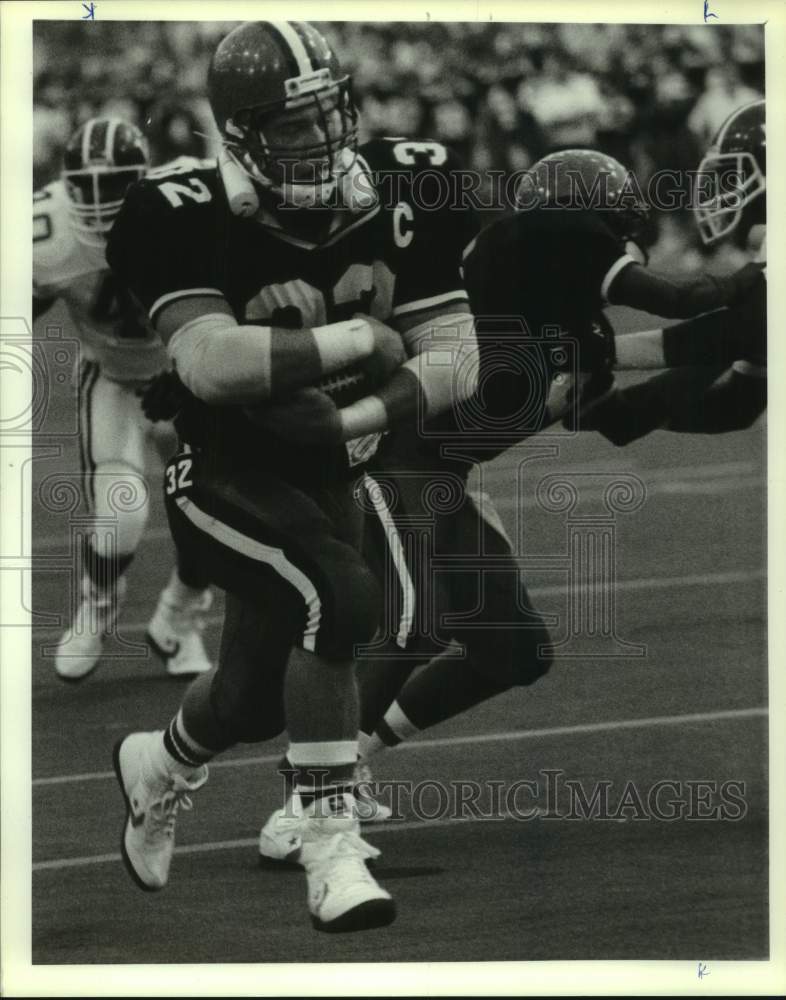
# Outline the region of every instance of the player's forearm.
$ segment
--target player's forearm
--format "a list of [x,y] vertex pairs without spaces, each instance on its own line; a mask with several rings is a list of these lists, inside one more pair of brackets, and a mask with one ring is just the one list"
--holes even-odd
[[479,357],[473,317],[469,314],[459,314],[428,325],[427,330],[409,331],[409,339],[420,351],[405,362],[375,394],[362,399],[340,411],[344,440],[388,429],[399,424],[432,418],[469,398],[477,389]]
[[609,291],[609,303],[617,305],[625,305],[667,318],[684,319],[731,304],[748,291],[760,277],[761,267],[756,264],[749,264],[731,275],[720,277],[705,274],[685,280],[677,280],[635,265],[624,268],[613,282]]
[[709,365],[722,363],[729,364],[745,351],[745,331],[741,331],[734,314],[727,309],[719,309],[665,328],[620,335],[615,340],[617,369],[649,369]]
[[238,326],[233,318],[221,313],[201,316],[180,327],[170,339],[168,349],[182,381],[198,398],[211,405],[249,405],[265,401],[316,383],[323,377],[368,357],[373,349],[373,334],[365,320],[357,319],[322,327],[285,330],[253,325]]

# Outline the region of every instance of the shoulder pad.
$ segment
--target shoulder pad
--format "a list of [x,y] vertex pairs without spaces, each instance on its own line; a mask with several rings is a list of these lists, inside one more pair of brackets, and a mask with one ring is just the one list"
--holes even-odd
[[184,155],[149,170],[145,175],[146,179],[156,180],[180,174],[204,170],[214,170],[216,166],[216,159],[201,159],[196,157]]

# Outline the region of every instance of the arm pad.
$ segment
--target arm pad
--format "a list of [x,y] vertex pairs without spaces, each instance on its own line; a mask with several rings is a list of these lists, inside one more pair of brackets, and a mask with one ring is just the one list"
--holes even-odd
[[374,336],[369,324],[360,318],[311,329],[279,330],[275,328],[253,325],[239,326],[232,316],[222,313],[212,313],[199,316],[178,328],[168,342],[168,349],[181,380],[196,397],[211,405],[250,405],[317,383],[322,378],[370,355],[374,345]]

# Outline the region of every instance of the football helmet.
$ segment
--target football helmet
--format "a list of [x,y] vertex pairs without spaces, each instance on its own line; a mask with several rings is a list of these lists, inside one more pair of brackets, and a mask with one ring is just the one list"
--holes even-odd
[[126,190],[130,185],[144,176],[151,161],[147,141],[136,126],[117,118],[90,118],[74,134],[66,147],[61,174],[69,201],[69,212],[72,224],[80,240],[90,246],[102,247],[107,233],[120,210]]
[[353,98],[350,76],[342,74],[337,58],[322,35],[307,22],[248,22],[234,29],[218,45],[208,71],[208,94],[212,111],[228,152],[256,184],[283,197],[284,204],[297,207],[327,204],[340,178],[353,167],[357,150],[358,113]]
[[615,159],[599,151],[586,149],[570,149],[552,153],[535,163],[521,178],[516,189],[516,208],[521,211],[538,207],[577,209],[589,209],[602,213],[604,219],[621,239],[635,241],[648,221],[650,208],[642,194],[634,174]]
[[[735,231],[744,220],[741,235],[745,237],[752,226],[765,222],[766,208],[766,152],[765,101],[761,99],[753,102],[736,111],[725,120],[699,165],[699,187],[695,212],[701,238],[705,245],[711,245]],[[709,177],[709,191],[702,189],[707,183]]]

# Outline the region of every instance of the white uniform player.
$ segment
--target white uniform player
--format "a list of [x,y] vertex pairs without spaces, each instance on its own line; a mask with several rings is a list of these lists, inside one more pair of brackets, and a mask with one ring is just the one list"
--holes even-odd
[[[33,196],[33,315],[37,318],[57,300],[64,302],[80,342],[80,357],[76,374],[80,424],[80,457],[84,498],[100,529],[90,533],[82,554],[81,601],[58,647],[55,663],[57,675],[65,681],[80,681],[98,666],[104,638],[114,629],[126,585],[125,574],[143,535],[149,510],[149,489],[145,481],[146,456],[155,428],[143,413],[137,390],[168,365],[165,348],[129,295],[111,273],[105,259],[105,237],[121,205],[126,188],[147,172],[148,156],[145,138],[136,127],[114,118],[89,119],[66,147],[63,175]],[[190,676],[210,669],[202,639],[205,613],[213,598],[197,568],[180,557],[148,627],[148,640],[165,661],[169,674]]]

